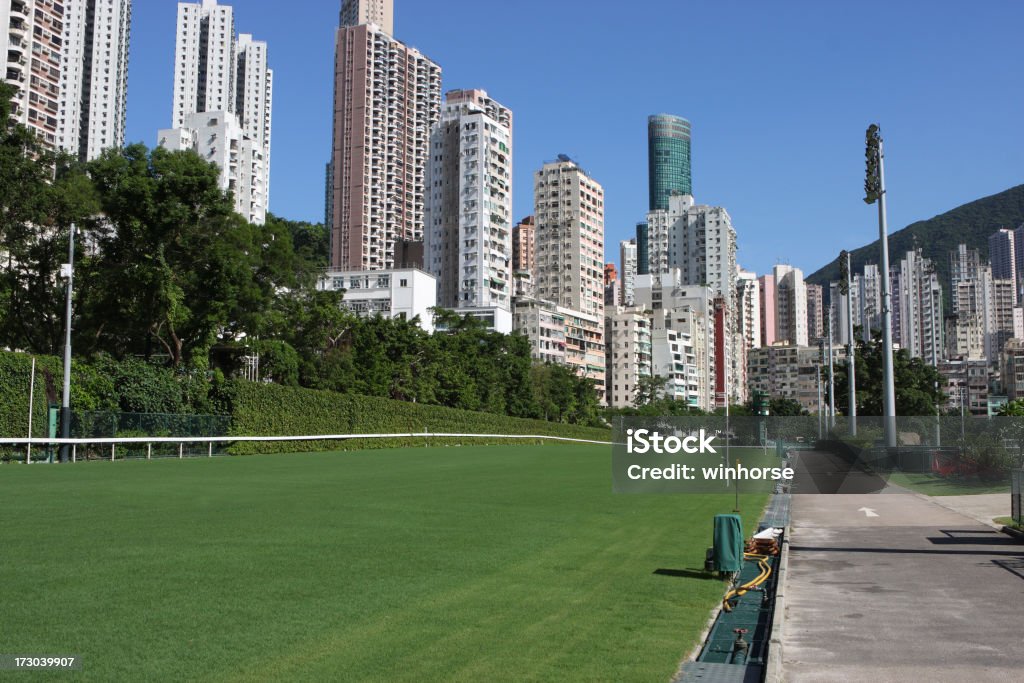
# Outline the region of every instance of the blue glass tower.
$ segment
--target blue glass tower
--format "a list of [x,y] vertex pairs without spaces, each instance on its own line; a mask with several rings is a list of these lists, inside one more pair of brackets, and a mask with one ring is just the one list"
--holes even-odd
[[649,191],[649,210],[668,209],[669,197],[675,194],[692,194],[691,175],[691,128],[688,120],[674,115],[666,114],[657,114],[648,117]]

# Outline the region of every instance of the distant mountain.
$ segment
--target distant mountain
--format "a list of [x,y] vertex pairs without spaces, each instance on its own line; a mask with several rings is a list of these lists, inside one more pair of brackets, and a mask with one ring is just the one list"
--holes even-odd
[[[968,203],[927,220],[917,222],[889,235],[889,252],[890,266],[894,267],[907,251],[919,245],[924,256],[931,259],[942,284],[947,307],[949,302],[950,270],[949,254],[961,243],[978,250],[983,259],[988,259],[988,237],[1002,227],[1015,228],[1024,224],[1024,185],[1020,185],[997,194]],[[865,264],[879,263],[879,242],[876,240],[870,244],[852,251],[852,273],[861,273]],[[835,260],[806,278],[807,282],[824,286],[827,297],[829,283],[839,278],[838,253]]]

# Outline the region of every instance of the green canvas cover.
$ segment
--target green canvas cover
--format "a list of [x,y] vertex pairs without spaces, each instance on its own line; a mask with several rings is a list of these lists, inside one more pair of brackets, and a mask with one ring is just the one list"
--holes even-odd
[[736,572],[741,570],[743,563],[743,553],[744,543],[741,517],[736,514],[719,514],[714,517],[713,552],[714,570],[721,572]]

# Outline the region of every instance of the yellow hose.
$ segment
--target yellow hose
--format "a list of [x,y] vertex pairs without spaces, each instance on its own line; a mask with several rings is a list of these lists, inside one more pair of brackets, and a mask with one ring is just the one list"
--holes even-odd
[[771,574],[771,568],[768,562],[769,556],[750,553],[744,553],[744,559],[756,559],[761,570],[760,574],[755,578],[740,586],[729,591],[723,599],[723,610],[727,612],[731,611],[732,607],[729,601],[736,597],[740,597],[750,590],[759,586],[764,583]]

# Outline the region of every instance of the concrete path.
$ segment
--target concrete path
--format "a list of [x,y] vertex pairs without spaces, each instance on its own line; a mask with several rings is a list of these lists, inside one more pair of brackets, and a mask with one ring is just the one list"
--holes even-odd
[[[903,489],[883,488],[876,493],[794,495],[782,654],[782,679],[788,683],[865,681],[871,683],[1020,681],[1024,667],[1024,546],[960,513],[913,494],[899,493]],[[802,454],[804,468],[824,472],[836,465],[827,455]]]
[[936,504],[949,508],[988,525],[993,525],[993,519],[999,517],[1009,517],[1011,513],[1010,505],[1010,494],[1006,493],[951,496],[938,496],[931,498]]

